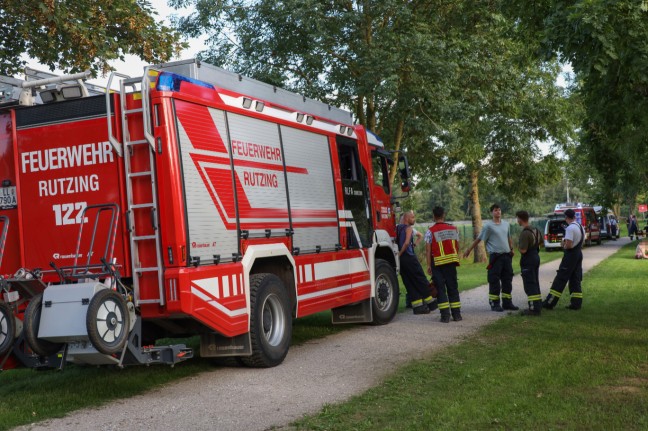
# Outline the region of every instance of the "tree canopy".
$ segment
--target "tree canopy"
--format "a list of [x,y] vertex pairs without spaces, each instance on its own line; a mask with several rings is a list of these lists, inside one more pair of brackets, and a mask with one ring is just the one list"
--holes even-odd
[[581,98],[584,111],[578,153],[585,156],[585,166],[596,173],[593,178],[604,192],[605,203],[611,204],[622,194],[632,207],[636,195],[645,190],[648,182],[648,164],[644,163],[648,155],[648,68],[648,2],[632,0],[583,0],[573,1],[545,0],[535,1],[532,8],[526,7],[528,2],[516,1],[509,2],[508,10],[534,38],[541,42],[538,53],[545,58],[558,56],[571,64],[576,74],[576,90]]
[[109,61],[124,58],[124,54],[133,54],[150,63],[168,60],[184,46],[180,41],[180,35],[154,18],[156,14],[147,0],[55,0],[33,1],[3,0],[0,12],[0,73],[10,75],[19,72],[25,64],[24,55],[37,60],[52,70],[56,68],[69,72],[76,72],[90,69],[94,71],[104,73],[110,70]]

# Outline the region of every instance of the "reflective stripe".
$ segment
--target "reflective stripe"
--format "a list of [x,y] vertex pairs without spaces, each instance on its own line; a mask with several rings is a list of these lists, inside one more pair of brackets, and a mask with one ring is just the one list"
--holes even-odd
[[452,302],[451,304],[450,302],[450,307],[453,308],[459,308],[461,307],[461,303],[459,302]]
[[413,307],[421,306],[423,302],[422,300],[415,300],[417,301],[412,301],[411,306],[412,304],[412,308]]
[[498,295],[489,294],[489,300],[498,300],[500,299]]
[[581,293],[575,292],[577,293],[573,293],[572,292],[571,297],[578,298],[582,298],[583,296],[582,291]]
[[450,304],[447,302],[443,302],[445,303],[439,303],[438,306],[439,309],[446,309],[450,307]]
[[532,301],[541,300],[542,298],[540,294],[536,295],[530,295],[529,294],[528,299]]
[[427,297],[422,300],[427,304],[432,303],[433,301],[432,295]]
[[511,294],[503,293],[501,294],[502,298],[507,299],[512,299],[512,295]]
[[562,297],[560,296],[563,294],[559,292],[552,289],[550,289],[549,293],[554,296],[558,298]]

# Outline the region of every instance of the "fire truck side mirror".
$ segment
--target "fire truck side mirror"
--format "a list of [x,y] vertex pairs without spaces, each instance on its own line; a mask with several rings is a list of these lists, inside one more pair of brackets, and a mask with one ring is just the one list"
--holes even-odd
[[406,193],[410,191],[411,187],[409,182],[410,174],[409,166],[407,158],[405,155],[400,155],[398,159],[398,168],[401,179],[401,190]]

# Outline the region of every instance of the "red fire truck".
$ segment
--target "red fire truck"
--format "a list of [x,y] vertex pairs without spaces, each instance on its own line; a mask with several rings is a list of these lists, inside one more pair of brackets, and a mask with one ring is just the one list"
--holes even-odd
[[[40,362],[53,355],[68,363],[95,364],[177,363],[194,353],[183,345],[155,346],[155,340],[200,334],[202,357],[236,356],[247,366],[268,367],[282,363],[291,342],[292,319],[331,309],[334,323],[389,323],[398,309],[398,252],[393,242],[395,221],[388,174],[391,158],[378,138],[354,122],[348,112],[192,59],[146,68],[143,77],[131,78],[114,72],[107,87],[119,85],[119,91],[89,95],[78,76],[21,83],[21,95],[0,105],[0,229],[4,251],[0,267],[3,301],[0,305],[0,355],[33,355]],[[409,172],[405,158],[399,168],[405,183]]]

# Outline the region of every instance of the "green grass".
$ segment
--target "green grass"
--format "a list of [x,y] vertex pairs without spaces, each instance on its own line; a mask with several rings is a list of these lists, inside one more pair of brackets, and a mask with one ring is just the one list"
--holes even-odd
[[379,386],[343,404],[325,406],[320,413],[297,422],[294,428],[315,430],[648,430],[648,332],[645,327],[648,292],[645,276],[648,262],[633,260],[634,247],[627,246],[584,276],[584,307],[579,313],[564,309],[565,298],[556,310],[543,312],[541,318],[506,317],[486,327],[473,337],[426,359],[414,362],[398,371]]
[[[61,417],[70,412],[81,408],[95,406],[114,400],[132,396],[174,380],[211,370],[218,366],[232,364],[228,361],[195,358],[172,368],[164,366],[140,367],[132,367],[121,370],[106,368],[99,368],[68,366],[63,372],[53,371],[39,372],[27,369],[10,370],[0,373],[0,431],[20,425],[55,417]],[[294,320],[292,345],[301,344],[309,340],[319,338],[352,328],[356,325],[332,325],[330,311]],[[465,260],[459,268],[460,287],[463,291],[486,283],[486,275],[485,264]],[[198,351],[198,339],[194,337],[183,341]],[[547,261],[546,254],[548,258],[558,258],[562,253],[543,253],[542,261]],[[401,285],[401,300],[400,309],[404,309],[404,289]]]

